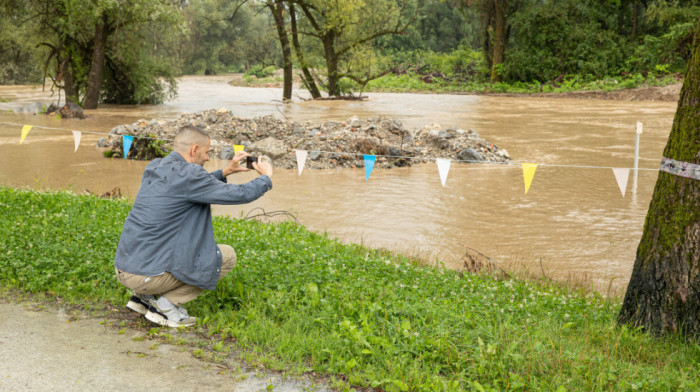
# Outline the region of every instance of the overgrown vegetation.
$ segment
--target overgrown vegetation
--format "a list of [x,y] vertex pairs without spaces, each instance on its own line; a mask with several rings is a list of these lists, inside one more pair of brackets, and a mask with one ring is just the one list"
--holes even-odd
[[[671,337],[655,339],[639,331],[615,325],[619,305],[594,294],[574,292],[556,284],[473,275],[419,265],[404,256],[353,245],[345,245],[291,223],[267,224],[219,217],[214,220],[217,241],[235,246],[239,266],[217,286],[187,306],[201,321],[199,329],[210,336],[218,351],[234,337],[234,348],[243,350],[245,358],[272,368],[329,375],[334,385],[346,390],[355,385],[389,391],[524,390],[574,391],[641,390],[649,391],[690,390],[700,389],[700,344]],[[114,278],[113,255],[131,202],[56,192],[44,193],[0,187],[0,286],[59,296],[68,301],[124,305],[129,294]]]
[[[669,76],[683,73],[688,59],[693,29],[700,15],[699,0],[537,1],[533,0],[513,1],[494,0],[452,1],[383,0],[370,2],[309,0],[203,0],[160,2],[152,0],[139,0],[124,9],[119,1],[95,3],[66,0],[0,1],[0,84],[40,82],[44,73],[79,103],[85,102],[97,42],[104,43],[104,69],[99,99],[105,103],[157,103],[171,98],[175,90],[174,76],[180,74],[210,74],[246,71],[245,84],[261,83],[261,71],[270,67],[278,69],[285,64],[278,30],[287,35],[286,64],[294,63],[294,76],[314,94],[318,87],[335,96],[365,90],[418,91],[561,91],[593,88],[596,83],[610,89],[668,82]],[[94,37],[100,26],[104,34],[101,42]],[[271,10],[276,10],[281,18],[277,23]]]

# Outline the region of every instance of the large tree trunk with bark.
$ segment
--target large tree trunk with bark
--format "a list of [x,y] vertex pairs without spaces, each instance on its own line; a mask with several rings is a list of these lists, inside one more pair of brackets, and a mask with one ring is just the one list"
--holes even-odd
[[329,96],[333,97],[336,96],[340,96],[340,92],[338,66],[338,55],[336,52],[334,44],[335,38],[335,31],[329,30],[323,37],[322,39],[328,75],[328,82],[327,89]]
[[273,4],[270,0],[266,5],[270,8],[274,18],[283,55],[283,100],[287,101],[291,100],[293,81],[293,67],[291,55],[291,49],[287,33],[285,28],[284,17],[284,5],[282,0],[276,0]]
[[503,63],[506,44],[506,22],[507,0],[494,0],[495,20],[493,49],[491,73],[490,79],[491,83],[499,82],[501,79],[498,70],[499,66]]
[[105,52],[107,36],[107,17],[106,15],[98,20],[95,30],[95,35],[92,58],[88,80],[88,85],[84,105],[84,109],[96,109],[98,105],[100,95],[105,63]]
[[63,75],[63,87],[65,95],[66,103],[70,102],[74,103],[79,104],[77,93],[77,89],[75,79],[73,73],[72,58],[70,54],[69,54],[63,63],[61,72]]
[[303,73],[304,83],[308,89],[313,99],[320,98],[321,94],[316,84],[314,79],[309,70],[304,58],[301,46],[298,38],[298,34],[294,4],[290,2],[289,7],[291,23],[291,27],[292,39],[296,55]]
[[[658,334],[679,332],[688,336],[700,336],[700,180],[667,173],[659,172],[657,181],[648,212],[642,237],[638,249],[633,271],[618,320],[622,324],[642,326],[651,333]],[[672,129],[664,152],[664,157],[693,164],[700,164],[700,21],[696,28],[692,57],[689,63]]]

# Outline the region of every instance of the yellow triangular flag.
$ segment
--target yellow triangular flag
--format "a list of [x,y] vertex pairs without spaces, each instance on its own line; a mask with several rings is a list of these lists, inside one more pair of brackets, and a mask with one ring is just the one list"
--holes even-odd
[[[245,146],[241,145],[235,145],[235,144],[233,145],[234,151],[234,155],[238,153],[239,152],[244,150]],[[240,162],[239,163],[240,165]]]
[[536,169],[538,165],[537,164],[529,163],[521,163],[522,167],[525,185],[525,193],[526,195],[528,191],[532,182]]
[[81,132],[79,131],[72,131],[74,137],[74,141],[75,147],[74,152],[77,152],[77,150],[79,146],[81,138]]
[[24,125],[21,131],[21,135],[20,144],[22,144],[27,135],[33,127],[32,125]]

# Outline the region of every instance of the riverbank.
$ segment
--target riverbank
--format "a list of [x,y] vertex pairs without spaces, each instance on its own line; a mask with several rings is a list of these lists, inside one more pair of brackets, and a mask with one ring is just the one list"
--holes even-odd
[[[691,390],[700,386],[700,346],[672,337],[655,339],[639,331],[615,325],[619,304],[594,293],[580,293],[549,281],[536,281],[440,269],[420,265],[406,256],[353,245],[345,245],[291,223],[268,224],[220,217],[213,222],[217,241],[235,246],[239,257],[238,267],[220,283],[216,291],[207,292],[187,307],[201,322],[193,331],[210,337],[213,350],[241,350],[246,361],[297,374],[310,373],[328,377],[330,384],[339,388],[362,387],[393,391],[494,389],[499,390]],[[98,307],[122,307],[129,296],[114,278],[112,260],[124,220],[131,206],[130,202],[56,192],[43,193],[0,187],[0,211],[7,219],[0,220],[0,281],[4,287],[61,298],[66,304],[87,304]]]
[[[438,79],[430,80],[413,75],[389,75],[369,82],[362,93],[375,92],[474,95],[481,95],[532,98],[558,98],[591,99],[630,101],[647,101],[678,102],[683,78],[679,75],[670,75],[660,78],[633,78],[619,77],[584,83],[568,82],[540,84],[536,83],[520,83],[513,85],[502,83],[493,84],[485,83],[462,83],[444,82]],[[258,78],[232,73],[229,84],[233,86],[281,88],[284,84],[279,70],[269,77]],[[301,80],[295,75],[294,82],[294,89],[302,88]]]

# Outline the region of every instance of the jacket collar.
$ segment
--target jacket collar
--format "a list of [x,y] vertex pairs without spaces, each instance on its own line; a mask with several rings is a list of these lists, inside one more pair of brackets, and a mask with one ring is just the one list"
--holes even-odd
[[172,151],[167,157],[168,159],[176,161],[185,162],[186,164],[186,161],[182,155],[175,151]]

